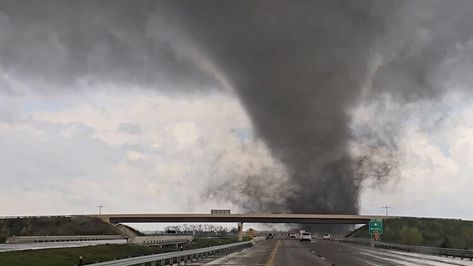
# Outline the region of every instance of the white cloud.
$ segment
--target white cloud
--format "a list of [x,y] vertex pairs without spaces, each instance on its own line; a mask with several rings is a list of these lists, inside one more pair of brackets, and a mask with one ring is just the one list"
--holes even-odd
[[[381,206],[389,205],[393,207],[390,213],[396,215],[446,217],[473,219],[472,215],[469,210],[473,197],[470,190],[473,185],[473,179],[470,174],[473,169],[473,124],[465,123],[465,117],[473,117],[473,109],[468,107],[468,103],[462,107],[452,103],[453,98],[446,97],[442,103],[448,106],[456,106],[450,111],[441,115],[442,119],[438,120],[439,112],[438,106],[432,106],[426,110],[426,117],[401,115],[413,111],[391,106],[404,120],[398,125],[404,127],[400,132],[398,145],[400,160],[400,170],[396,175],[392,176],[386,184],[378,186],[366,186],[361,196],[362,213],[385,213]],[[377,112],[378,122],[370,121],[380,126],[386,120],[393,119],[388,114]],[[364,120],[367,116],[362,116]]]
[[134,151],[128,151],[127,154],[128,159],[132,161],[136,161],[141,160],[145,158],[145,154],[144,156],[142,153]]
[[[59,97],[40,97],[32,95],[2,95],[2,102],[13,103],[2,106],[9,119],[0,120],[0,182],[0,209],[3,214],[91,213],[96,211],[95,205],[104,204],[106,212],[207,212],[212,208],[229,208],[236,212],[246,205],[245,193],[261,193],[261,203],[273,202],[279,204],[279,193],[291,193],[284,167],[271,157],[268,147],[253,137],[250,121],[235,96],[225,94],[213,94],[171,97],[136,88],[125,90],[107,88]],[[399,176],[393,176],[384,186],[365,186],[361,196],[362,213],[382,213],[381,205],[392,205],[392,214],[473,218],[469,212],[473,180],[470,175],[473,169],[473,107],[457,104],[458,97],[446,98],[442,104],[455,107],[445,114],[435,113],[436,106],[408,107],[390,106],[391,111],[383,113],[371,106],[357,110],[358,126],[380,127],[395,114],[395,118],[403,120],[399,146],[401,156]],[[117,129],[127,123],[140,126],[140,135]],[[205,197],[210,183],[216,188],[227,188]],[[232,189],[239,192],[239,198],[223,193]],[[405,113],[414,114],[407,120]],[[416,113],[422,107],[428,111]]]
[[[135,88],[139,93],[106,88],[95,93],[85,91],[79,95],[69,94],[72,99],[26,96],[18,98],[19,113],[21,118],[12,123],[0,123],[0,146],[4,152],[0,155],[1,179],[4,186],[0,187],[0,208],[4,214],[90,213],[96,211],[95,205],[105,204],[104,212],[208,212],[210,208],[226,206],[237,212],[239,207],[230,200],[212,198],[202,201],[202,197],[212,180],[227,181],[230,177],[220,174],[232,171],[238,162],[238,171],[232,178],[247,174],[246,167],[255,173],[263,171],[270,167],[279,167],[272,160],[266,147],[235,134],[236,128],[251,136],[251,123],[236,98],[227,94],[212,94],[187,97],[170,97]],[[116,130],[131,125],[140,127],[140,134],[130,134],[129,130]],[[10,198],[16,198],[15,204],[7,203]],[[214,172],[217,163],[219,172]],[[220,160],[223,155],[226,159]]]
[[170,134],[174,139],[177,145],[177,149],[181,150],[187,147],[192,144],[197,140],[199,136],[197,132],[196,125],[193,121],[183,121],[174,124],[165,128],[164,131],[165,134]]
[[128,134],[133,135],[141,134],[142,131],[140,126],[136,124],[132,123],[121,123],[118,127],[118,131]]

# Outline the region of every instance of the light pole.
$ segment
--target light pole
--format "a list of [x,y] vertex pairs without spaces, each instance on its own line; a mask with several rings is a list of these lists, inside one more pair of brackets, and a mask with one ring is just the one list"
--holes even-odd
[[102,208],[104,208],[104,206],[103,205],[99,205],[95,207],[99,208],[99,214],[100,216],[102,212]]
[[380,208],[386,209],[385,210],[385,216],[388,216],[388,209],[389,209],[393,208],[389,206],[384,206]]

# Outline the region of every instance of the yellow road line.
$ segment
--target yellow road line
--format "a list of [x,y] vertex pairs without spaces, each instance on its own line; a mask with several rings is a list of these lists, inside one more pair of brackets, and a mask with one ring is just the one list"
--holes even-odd
[[267,266],[272,266],[273,260],[277,252],[278,247],[280,243],[280,239],[279,239],[276,246],[273,250],[271,254],[270,258],[266,264],[264,265]]

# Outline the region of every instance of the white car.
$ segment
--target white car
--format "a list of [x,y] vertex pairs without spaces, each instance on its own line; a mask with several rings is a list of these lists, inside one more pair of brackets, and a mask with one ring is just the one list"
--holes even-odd
[[322,238],[324,240],[330,240],[331,239],[331,235],[329,234],[324,234]]
[[309,232],[305,232],[303,233],[302,234],[300,240],[301,241],[308,241],[310,242],[312,238],[310,233]]

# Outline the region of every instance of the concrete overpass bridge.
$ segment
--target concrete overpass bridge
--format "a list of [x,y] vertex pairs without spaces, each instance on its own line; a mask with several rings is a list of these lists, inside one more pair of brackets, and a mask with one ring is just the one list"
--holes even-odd
[[368,224],[370,220],[376,219],[381,220],[396,218],[396,216],[383,216],[361,215],[327,214],[268,214],[112,214],[90,215],[87,216],[98,218],[108,223],[116,224],[117,223],[189,223],[193,222],[210,223],[217,223],[238,222],[239,240],[243,239],[242,238],[243,223],[287,223],[310,224]]
[[108,223],[187,223],[191,222],[214,223],[236,222],[241,223],[288,223],[311,224],[366,224],[373,219],[384,219],[397,218],[397,216],[356,215],[332,214],[253,214],[248,214],[114,214],[86,215],[88,216],[98,218]]

